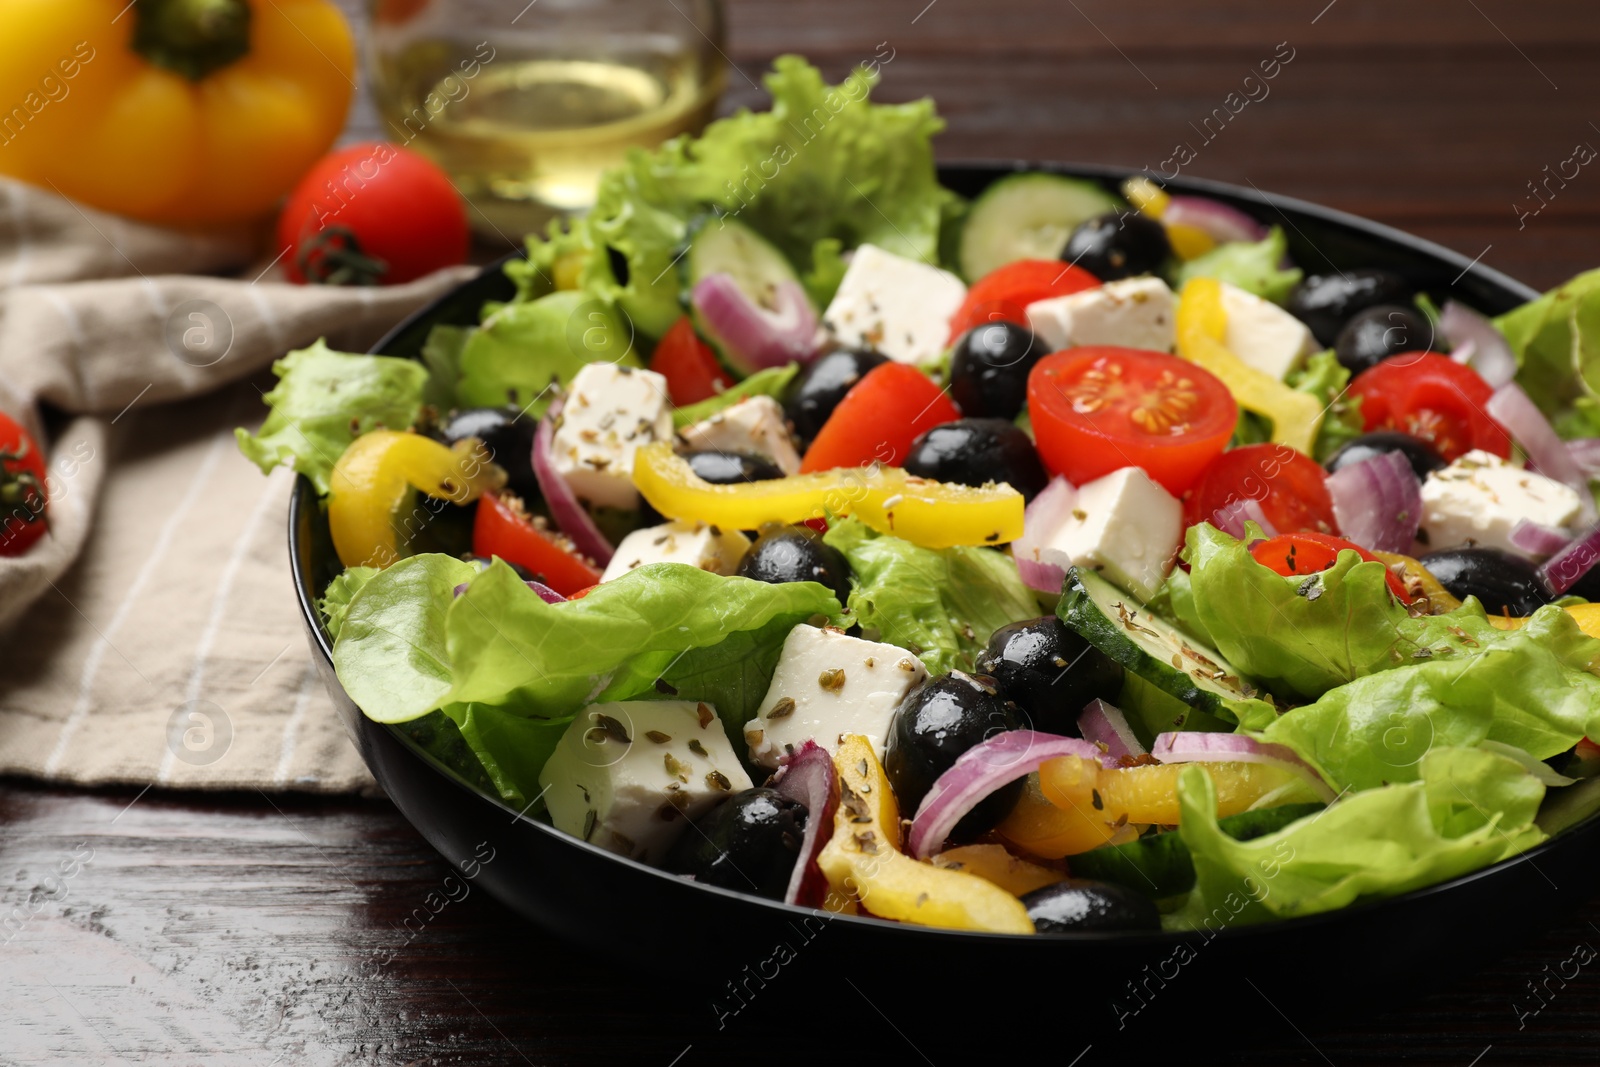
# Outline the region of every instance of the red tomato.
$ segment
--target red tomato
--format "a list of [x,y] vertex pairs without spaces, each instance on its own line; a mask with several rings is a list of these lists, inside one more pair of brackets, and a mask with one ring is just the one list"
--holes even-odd
[[[1250,548],[1251,555],[1256,561],[1284,576],[1304,575],[1321,571],[1333,566],[1342,550],[1355,551],[1363,561],[1377,561],[1377,557],[1356,544],[1330,535],[1307,532],[1297,532],[1279,536],[1253,544]],[[1398,575],[1386,569],[1386,582],[1391,592],[1404,603],[1407,599],[1405,585]]]
[[1365,430],[1394,429],[1427,440],[1448,462],[1476,448],[1504,457],[1510,456],[1510,437],[1484,410],[1494,389],[1469,367],[1437,353],[1413,352],[1390,357],[1356,376],[1349,388],[1349,395],[1360,398]]
[[470,237],[465,210],[451,181],[441,169],[423,156],[381,141],[354,146],[326,156],[309,171],[291,193],[277,224],[277,238],[290,281],[354,284],[400,284],[466,261]]
[[960,418],[960,412],[941,388],[913,366],[892,362],[875,367],[850,388],[816,436],[802,460],[801,474],[878,462],[890,467],[900,465],[915,439],[929,429]]
[[472,548],[474,555],[484,558],[498,557],[526,568],[540,581],[565,597],[600,582],[601,571],[573,551],[565,538],[537,526],[526,515],[516,498],[490,492],[480,499],[475,517]]
[[47,474],[44,454],[25,429],[9,417],[0,412],[0,557],[14,557],[24,554],[47,530]]
[[1007,321],[1026,326],[1028,322],[1025,310],[1028,304],[1053,297],[1067,295],[1097,287],[1101,284],[1097,278],[1082,268],[1056,260],[1018,260],[996,269],[977,281],[968,291],[965,301],[952,318],[950,338],[952,342],[962,333],[974,326],[999,321]]
[[1257,500],[1266,518],[1279,533],[1289,533],[1308,530],[1326,534],[1338,529],[1327,487],[1325,472],[1313,460],[1287,445],[1254,443],[1222,453],[1202,474],[1185,502],[1186,525],[1212,520],[1217,511],[1248,498]]
[[570,601],[582,599],[595,589],[599,587],[598,585],[591,585],[575,592],[566,597]]
[[690,317],[684,316],[676,321],[659,340],[650,359],[650,369],[665,376],[670,398],[674,406],[683,406],[710,399],[735,383],[722,367],[711,347],[698,337]]
[[1109,346],[1086,346],[1050,354],[1035,365],[1028,378],[1028,406],[1040,455],[1049,470],[1078,486],[1126,466],[1138,466],[1175,495],[1181,494],[1226,446],[1237,422],[1238,408],[1228,388],[1209,372],[1184,360],[1160,353]]

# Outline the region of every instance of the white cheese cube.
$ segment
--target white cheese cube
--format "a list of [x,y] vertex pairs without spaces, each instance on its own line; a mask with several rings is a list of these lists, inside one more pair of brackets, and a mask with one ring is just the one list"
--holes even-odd
[[1175,298],[1171,289],[1159,278],[1139,277],[1110,281],[1101,287],[1032,303],[1027,308],[1028,325],[1052,351],[1087,345],[1113,345],[1167,353],[1175,345]]
[[1419,538],[1431,550],[1447,549],[1469,543],[1521,553],[1511,542],[1511,532],[1520,519],[1555,528],[1567,527],[1579,519],[1582,504],[1578,492],[1565,484],[1516,466],[1489,452],[1473,450],[1442,469],[1430,473],[1422,487],[1422,513]]
[[1073,506],[1056,530],[1046,533],[1037,553],[1039,561],[1065,567],[1069,565],[1096,569],[1114,584],[1145,601],[1153,596],[1165,579],[1175,561],[1185,530],[1181,503],[1138,467],[1125,467],[1080,487]]
[[1225,346],[1247,364],[1277,379],[1282,379],[1291,371],[1299,367],[1305,358],[1321,350],[1310,330],[1299,320],[1278,306],[1251,293],[1227,283],[1220,283],[1221,302],[1226,318]]
[[656,563],[681,563],[721,575],[732,575],[751,543],[740,530],[726,530],[701,522],[673,521],[662,525],[634,531],[621,542],[601,578],[602,582],[610,581],[640,566]]
[[751,786],[713,707],[690,701],[633,701],[591,705],[577,715],[538,777],[553,824],[562,831],[616,853],[648,863],[659,863],[687,825],[727,796]]
[[897,646],[850,637],[837,630],[798,625],[787,638],[769,690],[754,717],[744,728],[752,762],[774,769],[789,750],[798,750],[810,739],[830,753],[836,750],[842,734],[863,734],[881,758],[893,715],[906,694],[928,675],[919,657]]
[[781,405],[770,396],[756,396],[741,401],[681,431],[681,436],[691,449],[749,453],[770,459],[787,475],[798,474],[801,459],[791,439]]
[[897,361],[916,364],[934,359],[946,348],[951,319],[966,297],[966,287],[958,277],[941,269],[890,253],[869,243],[856,249],[836,294],[824,314],[822,323],[843,346],[872,348]]
[[582,502],[628,510],[638,507],[639,497],[631,478],[634,453],[645,444],[672,438],[673,426],[665,378],[654,372],[604,363],[586,364],[573,378],[552,441],[552,459],[557,470]]

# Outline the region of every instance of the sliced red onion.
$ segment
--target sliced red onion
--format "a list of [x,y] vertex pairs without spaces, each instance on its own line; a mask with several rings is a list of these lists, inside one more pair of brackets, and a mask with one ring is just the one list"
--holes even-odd
[[1278,532],[1273,524],[1266,516],[1259,501],[1251,496],[1231,502],[1216,510],[1210,520],[1217,528],[1242,541],[1246,536],[1245,521],[1255,522],[1260,527],[1264,535],[1269,538],[1277,536]]
[[1087,705],[1077,722],[1084,739],[1104,747],[1106,755],[1114,759],[1144,755],[1146,751],[1129,726],[1124,713],[1117,707],[1097,698]]
[[1208,198],[1174,194],[1169,200],[1161,216],[1162,223],[1187,225],[1205,232],[1220,244],[1232,242],[1259,242],[1268,236],[1269,228],[1242,211],[1227,204]]
[[[524,583],[543,600],[547,603],[559,603],[566,602],[567,598],[546,585],[530,580]],[[458,597],[464,593],[470,583],[461,583],[454,588],[453,595]]]
[[614,549],[555,466],[552,451],[555,419],[559,417],[562,401],[553,402],[536,430],[531,465],[556,527],[571,540],[577,552],[591,558],[603,569],[611,560]]
[[752,300],[729,273],[714,273],[700,280],[693,289],[691,301],[706,329],[731,358],[750,371],[784,366],[791,362],[808,362],[815,353],[818,318],[803,289],[793,281],[780,282],[773,290],[773,306],[770,310]]
[[912,822],[907,851],[918,859],[926,859],[940,850],[957,823],[988,795],[1037,769],[1046,760],[1069,755],[1106,764],[1107,757],[1098,746],[1088,741],[1024,730],[999,733],[963,753],[936,781],[922,801]]
[[1591,477],[1600,476],[1600,438],[1582,438],[1567,441],[1567,450],[1580,470]]
[[1491,387],[1498,388],[1512,381],[1517,371],[1517,362],[1505,337],[1488,319],[1457,301],[1446,301],[1440,313],[1439,330],[1452,346],[1452,359],[1471,366]]
[[1385,452],[1344,467],[1327,477],[1326,484],[1340,531],[1345,538],[1368,550],[1398,553],[1408,552],[1416,536],[1422,509],[1421,485],[1408,461],[1398,452]]
[[1067,521],[1076,502],[1077,489],[1058,475],[1025,508],[1025,528],[1022,536],[1012,543],[1013,556],[1024,584],[1037,591],[1060,594],[1064,581],[1065,567],[1071,563],[1064,555],[1046,548],[1051,538]]
[[1520,519],[1513,527],[1509,536],[1510,543],[1520,551],[1530,556],[1542,558],[1550,556],[1559,551],[1571,540],[1571,535],[1566,531],[1542,525],[1526,519]]
[[1596,518],[1589,480],[1574,460],[1566,445],[1534,402],[1519,386],[1512,382],[1500,386],[1485,405],[1486,412],[1504,428],[1526,453],[1530,464],[1541,474],[1574,488],[1582,503],[1585,522]]
[[1566,594],[1600,559],[1600,525],[1595,525],[1561,549],[1539,568],[1538,575],[1550,591],[1557,596]]
[[1335,793],[1315,770],[1287,746],[1259,741],[1242,734],[1216,732],[1184,731],[1162,733],[1157,737],[1150,753],[1164,763],[1209,762],[1251,762],[1278,766],[1301,773],[1321,799],[1330,803],[1335,797]]
[[837,774],[830,753],[809,739],[798,752],[781,760],[781,767],[770,783],[778,792],[805,805],[808,812],[806,826],[795,866],[784,897],[784,903],[813,907],[821,907],[827,895],[827,881],[817,864],[817,857],[831,835],[838,799]]

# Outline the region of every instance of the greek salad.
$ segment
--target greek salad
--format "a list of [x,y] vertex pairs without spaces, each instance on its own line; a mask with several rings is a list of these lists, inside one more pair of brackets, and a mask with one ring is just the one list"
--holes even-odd
[[1600,552],[1593,478],[1600,474],[1600,271],[1493,320],[1382,268],[1309,273],[1291,262],[1283,229],[1216,200],[1170,193],[1143,176],[1113,186],[1040,171],[1009,174],[969,201],[939,185],[930,140],[940,127],[931,103],[872,104],[864,69],[835,87],[795,56],[768,75],[772,111],[731,116],[606,174],[593,212],[530,239],[527,257],[504,268],[518,290],[469,327],[435,326],[419,361],[308,348],[280,360],[265,422],[239,442],[263,470],[289,463],[318,489],[342,570],[319,601],[340,683],[370,719],[392,725],[488,794],[591,845],[705,883],[817,908],[925,926],[1016,933],[1209,928],[1312,914],[1429,885],[1518,854],[1600,807]]

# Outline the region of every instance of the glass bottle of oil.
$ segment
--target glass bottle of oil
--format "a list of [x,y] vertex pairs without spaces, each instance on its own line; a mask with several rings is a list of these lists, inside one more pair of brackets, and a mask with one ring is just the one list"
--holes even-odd
[[633,146],[651,147],[678,133],[697,133],[708,122],[725,83],[720,3],[711,0],[373,0],[369,61],[375,100],[391,140],[417,150],[440,162],[469,204],[475,229],[517,240],[558,214],[591,207],[598,178]]

